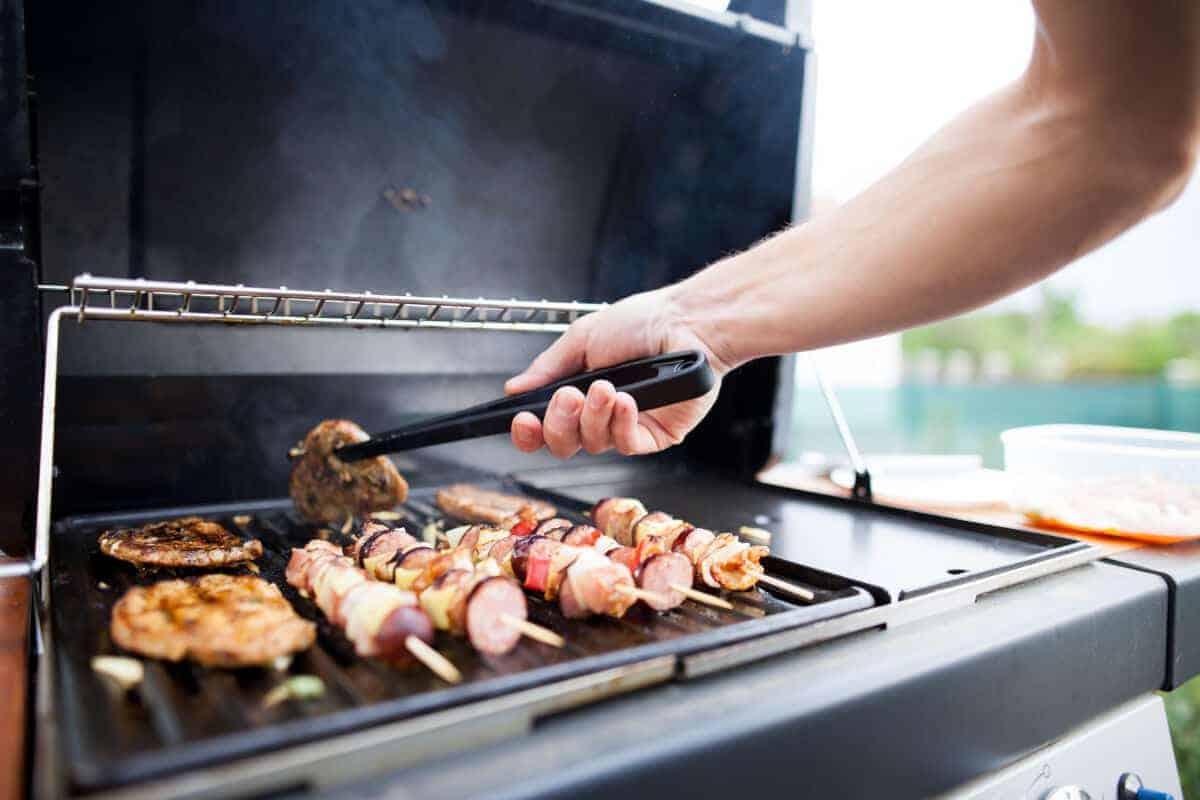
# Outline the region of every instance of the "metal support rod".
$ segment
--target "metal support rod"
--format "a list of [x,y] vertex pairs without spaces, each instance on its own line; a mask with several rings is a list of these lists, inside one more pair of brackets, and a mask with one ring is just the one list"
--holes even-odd
[[53,459],[55,432],[57,376],[60,326],[64,315],[81,313],[83,309],[70,306],[64,306],[53,311],[49,318],[47,331],[39,460],[34,552],[33,560],[0,564],[0,578],[28,575],[36,578],[43,570],[48,560],[52,489],[54,468]]
[[815,358],[809,353],[808,360],[833,420],[837,431],[855,474],[855,480],[852,493],[856,499],[867,501],[872,499],[871,481],[869,472],[847,423],[839,400]]

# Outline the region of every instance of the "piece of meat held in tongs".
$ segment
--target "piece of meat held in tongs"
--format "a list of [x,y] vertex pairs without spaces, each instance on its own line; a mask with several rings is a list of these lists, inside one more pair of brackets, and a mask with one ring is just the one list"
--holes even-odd
[[331,622],[341,628],[359,656],[378,657],[401,663],[411,655],[449,683],[459,683],[463,677],[454,666],[429,645],[433,640],[433,626],[414,593],[400,589],[393,585],[372,580],[334,545],[322,540],[312,540],[303,548],[293,549],[286,571],[287,581],[305,596],[310,597]]
[[367,441],[370,437],[356,424],[347,420],[326,420],[317,425],[290,454],[294,459],[289,484],[289,492],[299,512],[313,523],[338,523],[349,517],[365,516],[371,512],[394,508],[406,499],[409,487],[392,462],[383,455],[355,461],[343,461],[334,453],[338,447]]
[[[414,591],[436,627],[467,638],[479,653],[501,655],[510,651],[524,635],[557,647],[563,647],[562,639],[551,631],[528,622],[528,612],[524,592],[512,578],[502,576],[498,565],[488,560],[476,565],[464,550],[437,552],[402,529],[368,522],[359,538],[345,550],[359,561],[369,576]],[[503,530],[489,529],[497,532],[488,539],[493,542],[507,534]],[[469,543],[478,541],[477,532]]]
[[461,520],[499,525],[519,517],[523,510],[530,512],[536,520],[549,519],[557,514],[554,506],[539,500],[488,490],[469,484],[456,484],[437,490],[436,497],[437,506],[444,512]]

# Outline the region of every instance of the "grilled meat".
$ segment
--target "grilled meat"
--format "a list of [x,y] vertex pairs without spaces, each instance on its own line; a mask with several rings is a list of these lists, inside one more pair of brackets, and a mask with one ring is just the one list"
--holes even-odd
[[137,528],[121,529],[103,532],[99,538],[100,550],[109,556],[139,564],[179,567],[213,567],[254,560],[263,554],[263,547],[259,540],[244,540],[228,531],[218,523],[191,516],[174,520],[153,523]]
[[436,494],[437,505],[446,513],[463,520],[499,525],[521,515],[523,510],[539,520],[545,520],[555,517],[556,509],[551,505],[539,500],[487,490],[468,484],[456,484],[439,490]]
[[351,462],[343,462],[333,453],[338,446],[366,441],[369,437],[359,426],[349,420],[325,420],[310,431],[298,449],[299,453],[291,472],[289,490],[296,507],[305,518],[315,523],[336,523],[350,516],[364,516],[373,511],[389,509],[403,502],[407,496],[408,486],[392,462],[384,455]]
[[258,577],[214,574],[193,578],[162,581],[151,586],[136,586],[128,590],[114,605],[111,622],[111,636],[119,647],[147,656],[173,661],[189,658],[206,666],[233,667],[270,665],[276,658],[309,648],[315,639],[315,625],[298,616],[276,586]]
[[731,533],[715,533],[694,527],[663,512],[647,512],[643,504],[636,499],[619,497],[603,499],[594,506],[591,516],[594,522],[614,539],[639,551],[672,552],[685,556],[693,565],[696,580],[706,586],[734,591],[744,591],[754,588],[764,571],[760,561],[769,553],[768,547],[747,544]]

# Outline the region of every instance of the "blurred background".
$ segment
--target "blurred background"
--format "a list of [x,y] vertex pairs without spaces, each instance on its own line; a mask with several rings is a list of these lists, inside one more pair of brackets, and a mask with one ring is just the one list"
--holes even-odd
[[[823,351],[815,355],[836,387],[861,448],[867,453],[982,453],[985,466],[1002,467],[1001,430],[1019,425],[1070,422],[1198,431],[1200,427],[1200,180],[1198,174],[1175,204],[1100,250],[1081,259],[1041,285],[968,315],[904,333]],[[838,206],[894,166],[934,131],[975,100],[1019,75],[1032,47],[1034,18],[1030,4],[1001,0],[921,0],[900,4],[850,0],[814,0],[812,23],[818,56],[813,175],[814,214]],[[1166,696],[1185,794],[1200,797],[1200,682],[1195,681]],[[810,372],[801,361],[796,376],[793,459],[810,450],[839,454],[842,448]]]

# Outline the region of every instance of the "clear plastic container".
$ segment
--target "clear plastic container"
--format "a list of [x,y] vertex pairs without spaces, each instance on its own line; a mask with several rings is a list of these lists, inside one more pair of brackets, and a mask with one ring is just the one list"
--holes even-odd
[[1161,542],[1172,542],[1200,538],[1200,434],[1089,425],[1044,425],[1007,430],[1001,435],[1005,456],[1005,468],[1012,478],[1013,505],[1036,523],[1072,530]]

